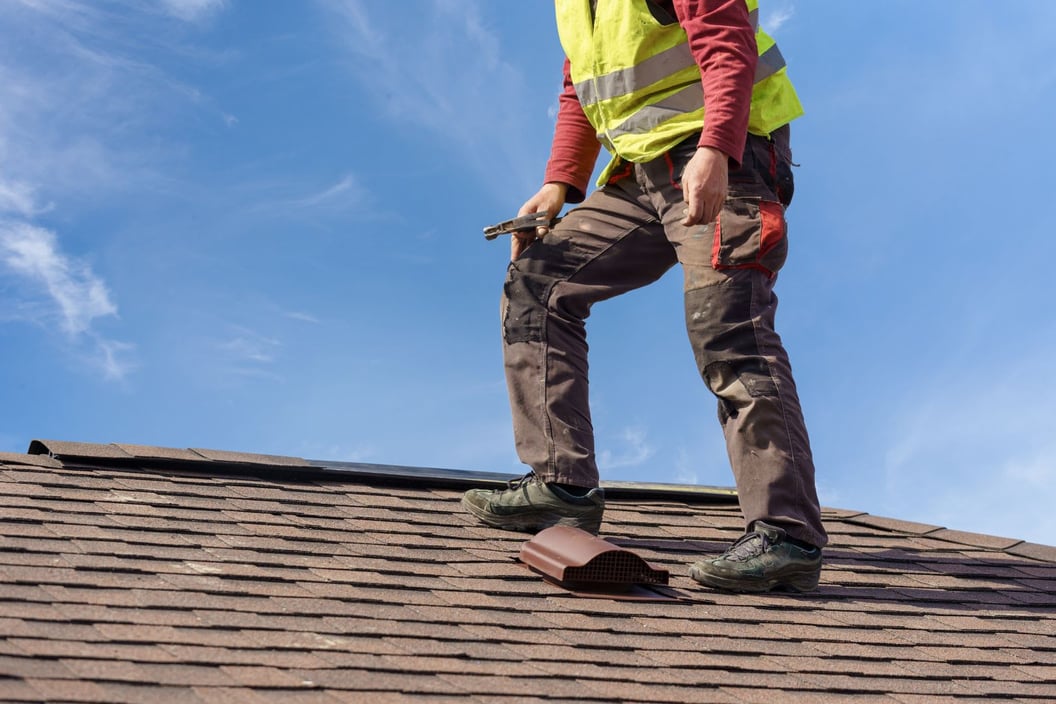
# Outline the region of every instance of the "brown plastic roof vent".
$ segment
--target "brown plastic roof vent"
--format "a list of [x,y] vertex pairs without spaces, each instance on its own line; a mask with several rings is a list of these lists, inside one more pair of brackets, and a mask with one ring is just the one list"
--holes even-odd
[[534,570],[566,586],[579,586],[616,591],[629,589],[638,585],[668,585],[669,573],[665,570],[654,568],[638,555],[578,528],[558,525],[545,529],[523,545],[519,559]]

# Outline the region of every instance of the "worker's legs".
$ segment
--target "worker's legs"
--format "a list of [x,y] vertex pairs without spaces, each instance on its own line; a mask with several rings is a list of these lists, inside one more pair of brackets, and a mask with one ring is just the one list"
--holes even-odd
[[534,473],[533,480],[495,492],[468,491],[462,503],[490,526],[537,529],[555,521],[600,525],[603,498],[596,490],[583,497],[565,492],[559,484],[593,487],[598,481],[587,389],[587,348],[584,322],[593,303],[657,280],[676,260],[684,265],[687,328],[702,377],[719,400],[720,417],[749,533],[722,557],[692,566],[691,575],[704,583],[735,590],[758,591],[785,586],[805,590],[817,584],[821,547],[827,542],[814,485],[814,471],[807,435],[788,360],[773,323],[777,303],[771,287],[787,251],[783,205],[791,195],[791,174],[782,153],[787,131],[774,142],[750,138],[741,169],[731,174],[730,195],[716,224],[682,227],[684,205],[678,181],[682,169],[696,148],[694,140],[651,163],[635,166],[624,179],[595,193],[544,239],[532,245],[509,269],[503,305],[504,352],[518,454]]
[[676,262],[674,251],[664,234],[646,197],[631,177],[624,182],[595,191],[582,205],[570,211],[548,235],[532,244],[509,268],[503,299],[503,327],[504,357],[518,455],[542,481],[588,487],[598,485],[593,432],[588,401],[588,370],[585,322],[594,303],[655,281]]
[[687,328],[701,375],[718,398],[718,411],[745,521],[750,526],[760,520],[784,529],[790,536],[819,547],[826,543],[815,486],[814,467],[807,433],[788,358],[773,324],[777,304],[768,275],[752,270],[733,271],[721,282],[685,292]]
[[814,467],[806,429],[787,354],[773,324],[778,300],[773,292],[774,277],[784,262],[787,249],[784,208],[778,199],[777,190],[791,196],[791,172],[778,174],[779,144],[751,136],[740,169],[730,174],[730,194],[716,225],[682,227],[682,198],[675,183],[693,149],[672,151],[666,164],[653,163],[644,170],[648,188],[684,270],[687,329],[701,376],[718,399],[720,417],[743,514],[749,527],[760,521],[780,528],[793,538],[820,547],[827,542],[815,488]]

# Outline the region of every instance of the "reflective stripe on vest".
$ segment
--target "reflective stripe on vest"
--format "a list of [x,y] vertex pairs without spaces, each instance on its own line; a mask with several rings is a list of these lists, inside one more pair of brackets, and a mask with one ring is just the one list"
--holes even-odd
[[608,131],[605,136],[611,141],[628,134],[643,134],[651,131],[664,122],[681,114],[688,113],[703,109],[703,97],[699,85],[690,85],[660,101],[644,107],[622,122],[616,127]]
[[584,107],[645,88],[678,71],[695,65],[695,61],[687,42],[665,50],[644,60],[635,66],[614,71],[605,75],[581,81],[574,86],[580,102]]
[[758,56],[758,62],[755,75],[754,83],[758,84],[776,73],[787,66],[785,60],[776,43],[775,43]]
[[[581,105],[586,106],[605,100],[628,94],[651,85],[678,70],[697,65],[688,44],[680,44],[646,59],[634,67],[618,70],[602,76],[581,81],[574,86]],[[759,56],[754,82],[758,83],[773,75],[786,66],[785,60],[776,43]],[[703,94],[701,94],[697,107],[703,106]]]

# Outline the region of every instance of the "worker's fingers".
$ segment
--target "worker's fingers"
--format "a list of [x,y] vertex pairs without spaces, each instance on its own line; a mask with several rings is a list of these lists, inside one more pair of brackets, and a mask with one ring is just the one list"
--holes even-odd
[[707,224],[715,221],[721,211],[722,201],[721,197],[716,197],[709,201],[705,201],[702,207],[697,208],[698,216],[691,216],[692,211],[688,207],[683,211],[684,217],[682,224],[685,226],[691,226],[699,224]]
[[724,201],[724,196],[718,196],[712,201],[707,203],[700,221],[702,223],[709,223],[713,222],[719,217]]
[[728,186],[728,166],[726,157],[718,150],[700,147],[686,165],[682,173],[681,186],[686,204],[682,224],[688,226],[710,223],[717,217],[724,202]]
[[687,204],[683,211],[684,216],[682,222],[682,226],[690,226],[695,225],[703,221],[703,208],[700,203],[691,197],[687,197],[686,202]]
[[713,222],[718,217],[721,210],[724,199],[722,196],[716,196],[711,199],[706,200],[699,204],[688,205],[683,211],[683,216],[682,225],[687,227],[699,224],[705,224]]
[[[557,216],[564,204],[568,186],[564,184],[554,182],[544,184],[539,191],[526,201],[518,212],[518,217],[542,211],[546,212],[549,220],[553,220]],[[511,240],[511,259],[516,259],[535,239],[543,237],[550,232],[550,228],[546,226],[537,226],[534,231],[525,231],[513,233]]]
[[511,238],[511,261],[517,259],[523,252],[537,237],[530,232],[514,232]]

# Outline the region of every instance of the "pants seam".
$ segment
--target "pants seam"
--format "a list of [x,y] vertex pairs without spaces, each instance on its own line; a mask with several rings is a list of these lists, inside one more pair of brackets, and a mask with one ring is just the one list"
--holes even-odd
[[[767,371],[774,386],[787,444],[789,457],[791,465],[791,477],[795,484],[797,495],[801,496],[806,493],[793,437],[780,381],[774,371],[773,366],[767,363]],[[767,350],[760,338],[759,331],[757,301],[756,297],[759,284],[758,276],[752,275],[751,314],[757,352],[762,356]],[[813,535],[815,531],[811,525],[805,528]]]
[[[542,302],[544,314],[542,341],[542,374],[544,380],[549,379],[550,361],[550,338],[549,329],[551,322],[551,302],[555,291],[560,283],[570,283],[592,264],[598,261],[630,235],[638,230],[643,230],[646,225],[657,223],[663,225],[655,216],[646,221],[634,225],[613,239],[609,245],[578,267],[566,278],[553,282],[548,289],[546,300]],[[562,479],[557,464],[557,445],[553,430],[553,425],[549,402],[550,398],[549,384],[544,382],[542,403],[547,447],[547,476],[558,480]]]

